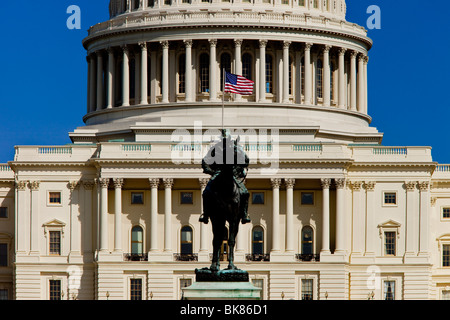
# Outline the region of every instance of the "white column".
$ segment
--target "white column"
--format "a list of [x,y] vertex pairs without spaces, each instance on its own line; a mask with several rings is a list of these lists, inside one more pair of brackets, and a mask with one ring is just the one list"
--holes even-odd
[[129,101],[130,93],[130,86],[129,81],[130,81],[129,60],[129,50],[127,46],[122,46],[123,52],[123,71],[122,78],[123,76],[122,83],[122,106],[125,107],[130,105]]
[[368,114],[368,65],[369,57],[367,56],[365,56],[364,61],[364,86],[363,84],[364,90],[364,97],[365,95],[364,104],[363,113]]
[[[236,39],[234,40],[235,48],[235,52],[234,56],[235,64],[235,74],[240,75],[242,75],[242,55],[241,48],[243,40],[241,39]],[[235,94],[235,101],[241,101],[242,99],[241,95],[237,94]]]
[[365,199],[363,199],[362,185],[362,181],[351,181],[351,186],[353,193],[353,202],[352,219],[353,223],[352,234],[353,234],[352,239],[353,240],[352,247],[352,256],[362,256],[365,248],[365,216],[364,212],[365,212],[363,205],[365,205]]
[[419,245],[419,256],[423,256],[428,257],[429,255],[429,234],[430,236],[429,227],[429,210],[430,202],[429,185],[429,181],[419,182],[420,196],[420,222]]
[[279,190],[281,183],[281,179],[273,178],[271,180],[273,197],[272,220],[272,248],[271,252],[280,252],[281,249],[280,244],[280,215],[279,211],[280,209],[279,194]]
[[209,87],[210,101],[216,101],[217,99],[217,83],[216,79],[217,59],[216,49],[217,43],[217,39],[211,39],[209,40],[210,46],[210,68]]
[[357,110],[362,113],[366,112],[365,111],[365,83],[364,62],[364,58],[366,58],[362,55],[360,55],[358,59],[358,97]]
[[150,184],[151,188],[151,202],[150,225],[150,252],[154,252],[158,251],[158,220],[157,222],[158,214],[158,193],[159,179],[149,179]]
[[321,253],[330,254],[330,209],[329,194],[329,190],[331,183],[331,179],[321,179],[322,191],[323,191],[322,196],[322,248]]
[[263,104],[266,100],[266,46],[268,41],[266,40],[260,40],[259,43],[260,60],[259,65],[260,63],[260,68],[259,77],[260,75],[259,84],[259,102]]
[[371,257],[375,256],[375,243],[380,240],[377,234],[378,231],[376,227],[375,211],[374,209],[376,205],[375,202],[375,196],[374,189],[375,191],[376,181],[369,181],[364,184],[367,193],[366,195],[367,199],[366,201],[367,205],[366,210],[366,231],[367,229],[365,256],[369,256]]
[[39,225],[39,191],[40,181],[30,181],[31,196],[31,200],[30,223],[30,254],[39,254],[39,235],[38,231],[40,230]]
[[305,62],[304,70],[305,68],[305,85],[304,83],[305,89],[305,104],[307,105],[311,105],[312,103],[312,76],[311,55],[311,47],[314,45],[311,43],[305,43],[304,64]]
[[107,109],[109,109],[113,108],[114,101],[113,99],[114,95],[113,91],[114,79],[114,70],[115,66],[114,51],[112,48],[108,48],[107,53],[108,51],[108,74],[107,95]]
[[171,232],[172,224],[171,220],[172,216],[172,188],[175,180],[169,178],[163,179],[165,191],[164,196],[165,194],[165,201],[164,224],[164,251],[169,253],[173,251],[172,247],[171,236]]
[[293,190],[295,183],[295,179],[290,178],[285,180],[286,190],[286,247],[285,251],[290,253],[294,253],[294,203]]
[[70,192],[70,216],[71,214],[70,221],[70,256],[81,256],[81,233],[80,208],[79,189],[80,181],[70,181],[68,185]]
[[103,106],[103,89],[104,91],[103,84],[103,56],[102,52],[98,51],[97,54],[97,103],[96,107],[97,111],[101,110]]
[[[83,201],[83,208],[82,219],[81,224],[85,230],[92,230],[92,223],[94,215],[93,208],[93,191],[95,182],[91,180],[84,180],[82,183],[84,188]],[[82,242],[83,252],[85,254],[92,253],[92,249],[94,246],[93,240],[93,236],[92,232],[83,232],[79,242]]]
[[124,180],[120,178],[116,178],[118,179],[113,179],[115,190],[114,214],[115,216],[115,228],[114,235],[115,233],[114,242],[114,252],[120,252],[123,250],[122,245],[122,191]]
[[328,107],[331,105],[331,75],[329,53],[331,46],[327,45],[324,47],[323,54],[323,60],[324,66],[323,73],[324,71],[323,96],[323,106]]
[[194,101],[193,96],[194,91],[193,90],[193,84],[192,73],[193,69],[192,60],[192,49],[193,41],[191,40],[186,40],[184,41],[186,53],[185,54],[186,59],[185,66],[185,101],[188,102],[192,102]]
[[[358,51],[352,51],[350,55],[350,69],[351,67],[350,76],[350,86],[351,90],[350,109],[353,111],[357,111],[357,95],[359,99],[360,97],[361,99],[361,88],[360,83],[362,72],[361,74],[362,69],[361,68],[359,69],[358,78],[358,85],[357,87],[357,83],[356,59],[358,55]],[[360,105],[360,101],[358,98],[358,108],[360,108],[361,104]]]
[[336,253],[344,253],[345,251],[344,234],[345,236],[345,209],[344,205],[345,197],[345,183],[346,183],[345,179],[336,179]]
[[95,83],[96,75],[95,61],[94,56],[90,55],[87,57],[88,65],[88,113],[93,112],[96,110],[95,102],[96,100],[96,87]]
[[147,105],[148,103],[148,55],[147,44],[148,43],[144,42],[139,43],[139,44],[141,48],[141,70],[140,74],[141,78],[140,80],[141,88],[140,93],[141,97],[140,102],[141,105]]
[[345,109],[346,105],[346,96],[345,91],[346,93],[345,72],[345,57],[346,49],[344,48],[340,48],[339,51],[339,94],[338,101],[339,99],[338,107],[342,109]]
[[417,232],[418,226],[418,213],[416,209],[418,201],[417,201],[416,197],[417,183],[412,181],[405,182],[406,194],[406,245],[405,256],[415,256],[418,251],[418,236]]
[[288,103],[290,102],[289,95],[289,84],[290,86],[289,79],[289,70],[290,66],[289,59],[289,48],[292,42],[288,41],[284,41],[283,44],[283,99],[283,103]]
[[27,218],[30,206],[30,203],[28,203],[27,190],[27,181],[16,181],[16,187],[15,185],[16,193],[16,227],[16,254],[26,254],[28,246],[27,245],[27,237],[29,233],[27,229]]
[[[208,254],[208,240],[209,239],[207,226],[203,223],[201,223],[200,230],[200,253]],[[199,181],[201,188],[201,210],[200,214],[203,214],[203,209],[204,211],[203,204],[203,193],[210,179],[206,178],[200,178]]]
[[169,42],[167,41],[161,41],[162,51],[162,103],[168,103],[169,101]]
[[104,179],[99,179],[99,184],[101,188],[100,201],[101,201],[100,206],[100,251],[107,252],[109,248],[108,247],[108,188],[110,179]]

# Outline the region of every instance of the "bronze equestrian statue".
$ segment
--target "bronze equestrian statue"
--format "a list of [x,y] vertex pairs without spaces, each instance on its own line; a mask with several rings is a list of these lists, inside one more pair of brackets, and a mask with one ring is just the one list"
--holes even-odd
[[203,198],[204,212],[200,218],[200,222],[207,224],[210,218],[211,219],[213,230],[213,256],[210,271],[215,272],[220,271],[220,259],[221,247],[226,231],[225,225],[228,220],[229,226],[229,231],[228,244],[229,248],[228,261],[229,261],[228,270],[238,270],[234,264],[234,252],[236,237],[238,233],[240,221],[244,224],[250,222],[248,211],[249,193],[244,184],[249,164],[249,159],[242,147],[239,144],[239,138],[233,142],[228,130],[222,130],[222,134],[221,141],[211,148],[203,160],[202,165],[204,172],[212,176],[203,193]]

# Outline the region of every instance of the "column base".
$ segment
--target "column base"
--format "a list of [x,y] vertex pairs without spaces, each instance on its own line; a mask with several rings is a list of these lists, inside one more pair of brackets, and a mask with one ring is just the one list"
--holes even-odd
[[79,251],[75,252],[70,252],[69,256],[68,257],[68,263],[72,263],[76,264],[83,263],[83,257]]
[[98,251],[97,260],[100,262],[121,262],[124,260],[123,253],[117,252],[100,251],[99,253]]
[[320,257],[320,262],[326,262],[343,263],[348,262],[348,258],[345,254],[341,252],[337,252],[333,254],[329,253],[331,252],[324,253],[326,252],[321,252]]
[[245,254],[242,250],[242,252],[235,252],[234,258],[236,263],[245,263]]
[[202,251],[198,253],[198,262],[208,262],[212,261],[210,259],[210,255],[208,251]]
[[295,262],[295,253],[276,251],[278,252],[271,252],[270,255],[270,261],[273,262]]
[[148,261],[151,262],[172,262],[174,261],[173,254],[172,252],[154,252],[150,251],[148,254]]

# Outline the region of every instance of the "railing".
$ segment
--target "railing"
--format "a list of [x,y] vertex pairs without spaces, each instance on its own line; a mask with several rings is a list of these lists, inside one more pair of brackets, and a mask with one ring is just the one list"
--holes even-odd
[[121,147],[123,152],[151,152],[151,145],[149,144],[123,144]]
[[198,260],[198,254],[194,254],[176,253],[172,256],[174,256],[174,261],[187,262],[197,262]]
[[72,147],[39,147],[38,150],[38,154],[55,155],[71,155],[72,153]]
[[251,261],[256,262],[269,262],[270,260],[270,254],[246,254],[246,261],[251,262]]
[[244,146],[244,150],[247,152],[262,151],[272,151],[273,148],[271,144],[245,144]]
[[148,261],[148,254],[144,253],[146,254],[125,253],[124,256],[124,261]]
[[194,151],[198,152],[202,150],[202,145],[200,144],[179,144],[175,145],[171,145],[171,151]]
[[297,152],[322,152],[323,148],[322,145],[318,144],[294,144],[296,145],[292,145],[292,151]]
[[375,155],[408,155],[408,149],[403,147],[376,147],[372,149],[372,153]]
[[320,262],[320,254],[296,254],[295,257],[297,261],[308,262]]
[[437,172],[450,172],[450,165],[437,165],[436,169],[434,170]]
[[12,170],[9,165],[5,164],[0,164],[0,172],[8,172],[12,171]]

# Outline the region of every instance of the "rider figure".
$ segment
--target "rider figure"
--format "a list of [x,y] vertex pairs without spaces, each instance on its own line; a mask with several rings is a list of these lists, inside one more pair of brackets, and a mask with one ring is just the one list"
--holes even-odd
[[[232,144],[234,145],[234,154],[237,155],[237,159],[243,155],[244,159],[244,163],[240,163],[237,161],[233,165],[233,172],[234,178],[239,188],[241,206],[240,204],[241,223],[244,224],[251,222],[248,213],[249,192],[245,186],[244,181],[247,175],[247,169],[249,165],[249,160],[242,147],[236,142]],[[227,142],[231,142],[231,136],[229,130],[222,130],[222,142],[217,143],[208,153],[202,162],[203,172],[212,176],[210,182],[214,181],[221,171],[221,166],[224,164],[219,164],[212,160],[216,155],[216,152],[223,153],[223,149],[227,147]],[[210,218],[204,213],[200,217],[199,221],[207,224]],[[236,160],[236,156],[232,158]]]

